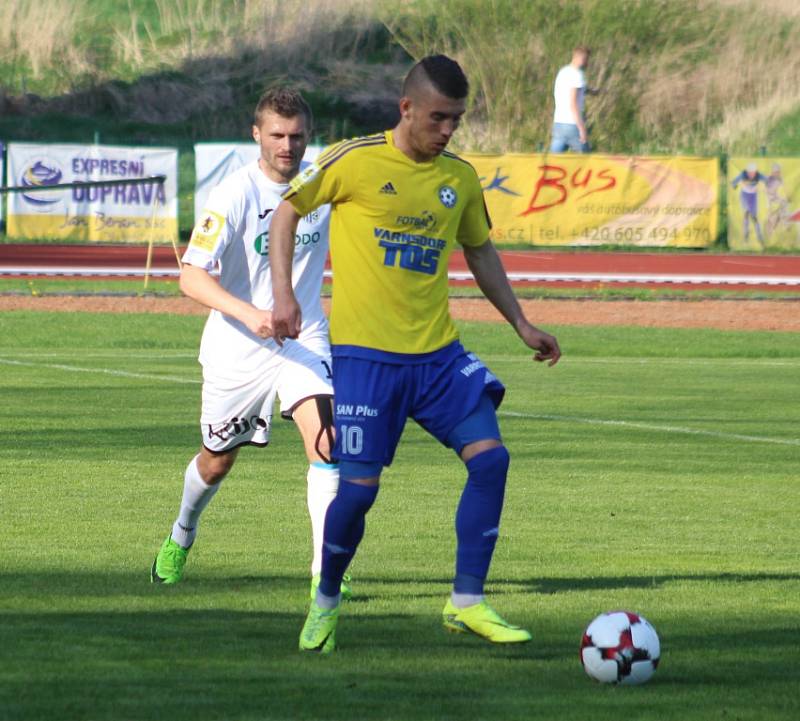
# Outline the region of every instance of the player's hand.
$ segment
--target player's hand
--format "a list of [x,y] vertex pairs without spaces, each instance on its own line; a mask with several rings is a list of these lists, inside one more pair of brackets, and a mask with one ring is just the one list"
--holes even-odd
[[253,307],[252,310],[244,320],[245,325],[252,333],[261,338],[267,338],[271,337],[273,332],[272,319],[272,312]]
[[558,362],[561,356],[561,352],[556,338],[553,336],[527,323],[519,332],[522,339],[529,347],[537,351],[534,356],[534,360],[541,362],[549,361],[548,366],[552,367]]
[[297,338],[300,332],[302,320],[301,309],[294,295],[281,298],[276,296],[274,299],[272,315],[272,336],[278,345],[283,346],[283,341],[287,338]]
[[580,129],[579,132],[579,141],[584,144],[586,144],[588,140],[588,134],[586,130],[584,129]]

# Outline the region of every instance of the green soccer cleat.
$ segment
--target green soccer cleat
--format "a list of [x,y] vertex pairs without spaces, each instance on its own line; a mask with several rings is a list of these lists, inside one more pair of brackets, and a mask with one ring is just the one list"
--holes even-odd
[[151,582],[163,584],[174,584],[181,580],[187,559],[189,549],[184,548],[175,542],[168,536],[163,543],[153,563],[151,570]]
[[505,621],[485,600],[477,604],[461,609],[454,606],[449,598],[443,610],[443,624],[447,630],[457,633],[473,633],[493,643],[504,644],[529,642],[532,637],[528,631]]
[[335,635],[339,612],[339,607],[331,609],[321,609],[314,600],[312,602],[299,639],[299,650],[304,651],[311,651],[326,655],[331,653],[336,649]]
[[[353,597],[353,592],[350,585],[351,579],[350,575],[345,575],[340,586],[341,600],[349,600]],[[311,581],[309,597],[312,602],[316,599],[316,592],[320,582],[320,574],[316,574],[312,577]]]

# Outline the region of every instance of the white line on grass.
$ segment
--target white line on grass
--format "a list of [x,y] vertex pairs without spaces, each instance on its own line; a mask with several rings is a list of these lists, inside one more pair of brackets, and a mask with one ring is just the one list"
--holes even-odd
[[[621,420],[591,418],[565,415],[520,413],[511,411],[499,411],[498,414],[506,417],[569,422],[591,425],[633,428],[679,434],[704,436],[722,439],[776,444],[781,445],[800,446],[800,440],[738,434],[716,431]],[[0,364],[54,369],[74,372],[91,373],[158,381],[188,384],[201,384],[201,380],[189,378],[138,373],[101,368],[89,368],[59,364],[24,362],[0,357]]]
[[594,357],[592,358],[576,358],[573,362],[589,364],[637,364],[644,365],[653,364],[658,365],[662,364],[669,365],[707,365],[711,364],[734,365],[787,366],[800,366],[800,359],[745,358],[705,357],[688,358],[672,357],[659,358],[655,357],[647,358],[626,358]]
[[88,352],[82,351],[67,351],[43,353],[34,348],[14,350],[4,350],[3,354],[7,357],[66,358],[118,358],[122,356],[126,359],[165,360],[178,359],[197,359],[199,352],[169,351],[153,350],[152,352],[145,350],[133,352],[122,349],[111,351]]
[[[627,365],[704,365],[714,364],[735,365],[753,365],[773,367],[795,367],[800,365],[800,359],[741,358],[707,357],[684,358],[668,357],[661,358],[657,357],[644,358],[638,357],[581,357],[565,356],[563,363],[568,364]],[[502,362],[526,362],[530,361],[530,356],[506,354],[502,355],[481,355],[480,358],[487,363]]]
[[[694,357],[690,358],[668,357],[582,357],[566,356],[564,364],[633,365],[704,365],[721,363],[727,365],[753,365],[773,367],[795,367],[800,365],[800,358],[775,359],[771,358],[723,357]],[[29,349],[3,350],[5,357],[68,358],[118,358],[123,355],[127,359],[161,360],[184,359],[197,359],[199,353],[182,351],[142,350],[132,352],[124,350],[87,352],[81,351],[67,351],[43,353],[34,348]],[[521,354],[489,354],[480,356],[482,360],[488,363],[503,362],[515,362],[526,363],[530,361],[530,355]]]
[[88,368],[61,364],[43,363],[37,363],[21,361],[4,358],[0,358],[0,364],[53,369],[75,372],[99,374],[140,379],[161,381],[188,384],[202,384],[200,380],[181,377],[159,375],[140,373],[102,368]]
[[800,446],[800,439],[786,439],[730,433],[725,432],[648,423],[643,422],[582,417],[578,416],[547,414],[532,414],[507,411],[498,411],[498,415],[507,417],[568,422],[590,425],[611,426],[689,435],[697,435],[729,440],[766,443],[795,446]]

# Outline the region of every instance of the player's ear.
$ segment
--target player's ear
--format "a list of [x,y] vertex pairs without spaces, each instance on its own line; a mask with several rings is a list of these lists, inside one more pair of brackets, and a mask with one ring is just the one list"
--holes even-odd
[[411,110],[412,102],[410,98],[405,96],[399,100],[399,105],[400,113],[403,118],[409,118]]
[[260,132],[258,126],[254,125],[252,127],[252,136],[255,142],[259,143],[260,145]]

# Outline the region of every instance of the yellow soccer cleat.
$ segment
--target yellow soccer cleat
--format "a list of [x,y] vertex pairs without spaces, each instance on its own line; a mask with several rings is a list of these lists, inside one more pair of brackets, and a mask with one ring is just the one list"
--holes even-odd
[[311,651],[326,655],[332,653],[336,647],[335,635],[339,612],[339,607],[331,609],[321,609],[314,600],[310,605],[309,611],[299,639],[299,650],[304,651]]
[[460,609],[453,605],[449,598],[443,610],[443,625],[447,630],[457,633],[473,633],[493,643],[503,644],[528,642],[533,638],[528,631],[505,621],[485,600],[477,604]]

